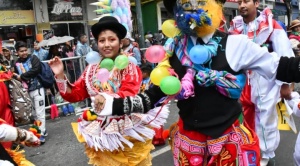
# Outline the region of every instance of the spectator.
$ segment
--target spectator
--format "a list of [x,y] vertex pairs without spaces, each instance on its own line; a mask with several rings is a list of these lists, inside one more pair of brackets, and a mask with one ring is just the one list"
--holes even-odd
[[289,39],[291,43],[292,47],[293,50],[296,56],[300,56],[300,20],[296,20],[298,19],[292,21],[290,27],[289,26],[289,31],[291,32],[289,36]]
[[49,60],[55,57],[56,56],[61,57],[60,46],[58,45],[52,45],[51,47],[50,45],[49,52],[47,60]]
[[35,55],[41,60],[39,61],[43,61],[46,60],[48,57],[49,51],[44,49],[39,46],[38,47],[38,43],[40,42],[36,41],[34,43],[34,50],[33,55]]
[[137,60],[137,64],[139,67],[142,63],[141,61],[142,57],[141,59],[141,53],[140,49],[132,44],[133,41],[134,43],[134,39],[131,36],[129,32],[128,31],[126,37],[122,40],[123,46],[123,51],[126,53],[132,54],[132,56]]
[[97,42],[94,38],[91,42],[90,48],[91,47],[93,51],[99,52],[97,44]]
[[40,129],[41,131],[41,135],[40,139],[41,143],[45,143],[45,138],[48,134],[46,130],[45,111],[45,93],[44,89],[40,83],[37,78],[38,75],[41,71],[41,63],[39,59],[34,55],[28,55],[28,51],[27,44],[21,41],[19,41],[15,44],[15,48],[18,56],[17,64],[18,63],[24,66],[25,70],[22,71],[17,69],[17,65],[14,70],[19,73],[14,73],[16,79],[20,81],[23,81],[27,83],[28,87],[29,94],[33,102],[34,106],[34,113],[33,113],[36,119],[37,120],[41,121],[42,125],[41,123]]
[[[65,44],[62,48],[62,57],[65,58],[74,57],[74,51],[71,45],[70,41],[66,42]],[[74,62],[73,60],[68,60],[66,61],[67,71],[70,77],[70,81],[72,84],[75,80],[75,77]]]
[[146,48],[147,48],[153,45],[154,43],[153,34],[150,32],[148,32],[145,36],[145,44]]
[[140,93],[141,93],[148,89],[151,84],[150,78],[150,74],[152,71],[152,66],[148,64],[145,64],[140,67],[140,68],[142,72],[142,76],[143,78],[142,83],[140,89]]
[[75,56],[79,56],[81,57],[86,55],[93,50],[91,48],[87,43],[88,39],[86,35],[84,34],[80,34],[78,38],[78,42],[76,46],[75,52]]
[[12,55],[11,54],[10,50],[6,47],[2,47],[2,49],[3,55],[0,54],[0,59],[1,63],[7,67],[8,69],[13,68],[15,60],[14,60]]
[[161,45],[164,45],[167,39],[163,33],[162,30],[159,30],[158,33],[159,33],[159,37],[158,40],[160,41]]
[[[87,34],[81,34],[78,36],[78,40],[75,50],[75,56],[80,56],[78,57],[86,56],[89,52],[93,51],[89,45],[87,43],[88,39],[86,35]],[[75,65],[76,71],[76,79],[78,79],[80,77],[81,73],[81,71],[80,67],[79,60],[73,65]]]

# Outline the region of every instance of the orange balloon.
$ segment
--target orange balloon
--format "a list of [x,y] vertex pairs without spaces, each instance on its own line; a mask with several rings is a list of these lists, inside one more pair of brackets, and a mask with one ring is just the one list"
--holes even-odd
[[162,79],[166,77],[166,76],[170,76],[170,74],[168,70],[168,68],[164,67],[158,67],[154,69],[153,70],[150,75],[150,79],[152,83],[159,86]]
[[36,40],[40,42],[43,40],[43,34],[36,34]]

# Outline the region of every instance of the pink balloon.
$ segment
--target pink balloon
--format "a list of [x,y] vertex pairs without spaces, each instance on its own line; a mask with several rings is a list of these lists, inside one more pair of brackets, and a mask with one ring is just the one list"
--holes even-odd
[[109,72],[106,68],[102,68],[98,71],[97,76],[98,80],[103,83],[104,82],[108,81],[110,73]]
[[163,47],[164,46],[158,45],[152,45],[154,46],[150,46],[147,50],[146,49],[145,56],[147,60],[148,61],[152,63],[156,63],[160,62],[165,58],[165,54],[166,52]]

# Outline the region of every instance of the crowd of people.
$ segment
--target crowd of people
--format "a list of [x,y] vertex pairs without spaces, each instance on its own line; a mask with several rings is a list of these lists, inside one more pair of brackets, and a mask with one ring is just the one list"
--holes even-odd
[[[90,46],[86,34],[79,35],[77,44],[72,46],[70,42],[54,45],[47,49],[40,47],[38,41],[34,42],[34,52],[28,55],[27,44],[21,41],[15,43],[17,58],[13,57],[8,49],[3,46],[0,58],[0,89],[2,93],[0,105],[0,142],[12,142],[29,146],[38,146],[45,143],[47,135],[45,113],[45,95],[49,90],[53,94],[56,90],[44,88],[39,78],[43,64],[46,59],[55,77],[54,86],[64,100],[73,103],[90,99],[90,109],[85,110],[76,123],[72,125],[76,137],[84,144],[89,163],[95,165],[132,165],[143,166],[152,165],[150,153],[154,146],[164,144],[166,138],[162,136],[163,125],[169,114],[168,106],[170,100],[175,100],[179,111],[179,119],[171,127],[167,136],[170,144],[175,165],[185,166],[192,165],[245,165],[267,166],[275,157],[275,153],[280,141],[276,103],[285,99],[296,115],[300,116],[300,98],[295,83],[300,82],[299,58],[300,42],[300,20],[293,20],[290,26],[286,28],[274,19],[270,9],[258,10],[259,0],[242,0],[238,1],[240,15],[235,17],[231,22],[227,34],[220,29],[220,25],[223,21],[222,4],[226,1],[218,0],[199,1],[185,0],[164,0],[164,5],[169,12],[173,13],[177,29],[181,32],[167,38],[161,31],[155,36],[150,31],[145,34],[147,48],[157,44],[164,45],[166,56],[155,65],[148,63],[131,33],[114,16],[104,16],[90,28],[95,40]],[[33,120],[40,122],[38,129],[41,135],[15,127],[13,110],[10,106],[9,89],[5,83],[13,79],[19,80],[28,92],[33,104]],[[180,90],[174,94],[167,94],[160,85],[153,84],[150,77],[152,69],[163,68],[180,80]],[[65,64],[61,59],[75,56],[84,57],[94,50],[99,53],[100,61],[94,64],[85,64],[85,69],[81,72],[79,61],[67,60]],[[3,143],[0,148],[7,150],[1,152],[0,161],[18,165],[8,153],[12,149],[12,144]],[[98,75],[105,69],[101,63],[107,59],[115,62],[113,67],[107,69],[109,73],[107,80],[103,81]],[[296,166],[300,164],[300,135],[295,145],[294,160]],[[123,55],[136,59],[125,65],[116,63]]]

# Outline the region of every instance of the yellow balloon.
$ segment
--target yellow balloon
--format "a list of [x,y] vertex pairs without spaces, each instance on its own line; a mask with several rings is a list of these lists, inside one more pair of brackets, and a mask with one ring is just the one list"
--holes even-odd
[[168,70],[168,68],[164,67],[158,67],[154,69],[153,70],[150,75],[150,79],[152,83],[159,86],[162,79],[166,77],[166,76],[170,76],[170,74]]
[[162,30],[163,34],[164,34],[168,37],[172,38],[179,34],[180,32],[180,31],[176,26],[175,20],[172,20],[171,19],[164,21],[164,23],[162,25]]

